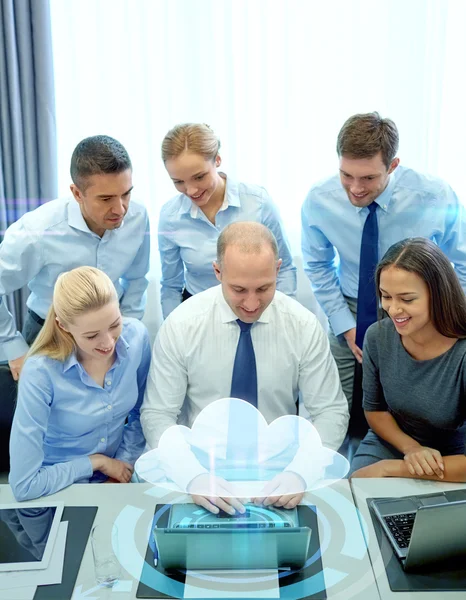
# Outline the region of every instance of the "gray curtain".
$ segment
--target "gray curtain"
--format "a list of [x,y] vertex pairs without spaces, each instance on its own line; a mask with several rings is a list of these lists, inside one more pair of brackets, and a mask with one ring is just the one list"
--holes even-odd
[[[0,0],[0,243],[7,227],[28,211],[57,196],[56,126],[50,9],[49,0]],[[22,328],[27,290],[23,288],[7,300],[9,308],[16,318],[18,329]]]

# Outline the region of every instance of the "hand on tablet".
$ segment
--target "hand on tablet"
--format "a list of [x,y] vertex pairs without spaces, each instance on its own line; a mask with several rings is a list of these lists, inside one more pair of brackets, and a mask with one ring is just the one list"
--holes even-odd
[[[194,478],[189,484],[188,489],[194,503],[217,515],[220,509],[225,512],[233,515],[237,511],[241,513],[245,513],[245,508],[239,499],[235,498],[231,486],[225,479],[204,473]],[[210,493],[206,495],[208,489]]]
[[305,484],[302,478],[294,472],[288,471],[284,471],[276,476],[264,486],[262,492],[263,496],[254,498],[254,504],[258,505],[262,504],[266,506],[272,505],[276,507],[282,507],[288,509],[294,508],[302,501],[305,490]]

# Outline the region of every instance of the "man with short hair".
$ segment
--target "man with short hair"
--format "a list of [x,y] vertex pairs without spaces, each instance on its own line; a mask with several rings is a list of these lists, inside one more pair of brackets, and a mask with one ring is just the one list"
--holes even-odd
[[353,115],[346,121],[338,135],[337,152],[340,161],[338,174],[313,186],[302,207],[302,250],[305,270],[310,280],[316,297],[328,318],[331,330],[329,334],[331,349],[337,363],[344,392],[351,409],[355,359],[361,364],[364,334],[368,326],[377,319],[377,303],[374,276],[375,266],[392,244],[408,237],[426,237],[435,242],[445,253],[454,265],[463,288],[466,290],[466,224],[464,210],[450,186],[441,179],[423,175],[411,169],[399,166],[400,160],[397,156],[399,137],[395,123],[375,113]]
[[[104,271],[112,280],[117,290],[123,315],[142,318],[144,312],[150,244],[148,215],[144,207],[130,200],[132,188],[132,165],[127,152],[120,142],[108,136],[100,135],[84,139],[76,146],[71,159],[72,197],[54,200],[24,215],[7,229],[0,250],[0,360],[7,360],[14,378],[18,379],[28,347],[34,340],[41,328],[52,301],[53,289],[56,279],[61,273],[83,265],[94,266]],[[27,301],[28,311],[22,335],[16,329],[14,321],[5,304],[5,295],[14,292],[27,284],[31,292]]]
[[[275,237],[264,225],[254,222],[237,222],[226,227],[219,236],[217,244],[217,261],[213,263],[215,273],[221,284],[195,295],[175,309],[162,324],[155,342],[144,402],[141,411],[141,421],[145,437],[151,448],[157,448],[163,432],[176,423],[182,409],[183,423],[189,427],[204,408],[221,398],[238,397],[254,405],[269,423],[284,415],[296,415],[296,400],[299,392],[324,445],[334,451],[339,448],[346,434],[348,419],[347,403],[342,392],[335,363],[331,355],[327,338],[316,317],[295,300],[276,290],[276,281],[281,262]],[[195,501],[215,513],[215,506],[228,510],[224,499],[195,497]],[[287,508],[291,508],[303,496],[298,494]],[[188,473],[182,487],[187,488],[191,479]]]

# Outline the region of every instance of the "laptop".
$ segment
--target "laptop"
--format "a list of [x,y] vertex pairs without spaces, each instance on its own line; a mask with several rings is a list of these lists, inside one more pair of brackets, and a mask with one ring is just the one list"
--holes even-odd
[[410,496],[399,498],[378,498],[370,500],[369,504],[393,548],[405,571],[415,570],[431,564],[454,559],[466,554],[466,489],[462,489],[430,494]]
[[186,569],[260,569],[301,568],[307,559],[311,533],[311,528],[299,526],[298,513],[296,509],[290,511],[247,504],[245,514],[230,515],[222,512],[215,515],[194,504],[176,504],[171,506],[168,512],[168,519],[159,519],[153,531],[158,550],[158,557],[161,564],[165,569],[181,568]]

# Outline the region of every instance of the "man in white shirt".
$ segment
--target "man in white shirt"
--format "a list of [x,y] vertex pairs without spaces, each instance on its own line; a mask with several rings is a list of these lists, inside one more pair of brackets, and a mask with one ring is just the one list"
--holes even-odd
[[[346,434],[348,419],[348,407],[340,385],[337,368],[330,352],[328,340],[315,316],[296,301],[276,290],[276,280],[280,265],[276,240],[271,232],[260,223],[238,222],[225,227],[217,241],[217,261],[212,266],[221,285],[197,294],[176,308],[164,322],[156,339],[141,417],[145,438],[151,448],[156,448],[164,431],[177,422],[183,408],[181,422],[191,427],[200,411],[214,401],[235,395],[232,386],[241,325],[252,324],[250,331],[255,358],[257,383],[255,399],[242,398],[255,404],[269,424],[280,416],[296,414],[296,400],[299,392],[325,447],[338,450]],[[231,512],[231,507],[241,510],[232,498],[193,496],[194,501],[215,513],[218,507]],[[291,507],[299,502],[303,494],[291,498],[277,496],[269,498],[275,505]]]

